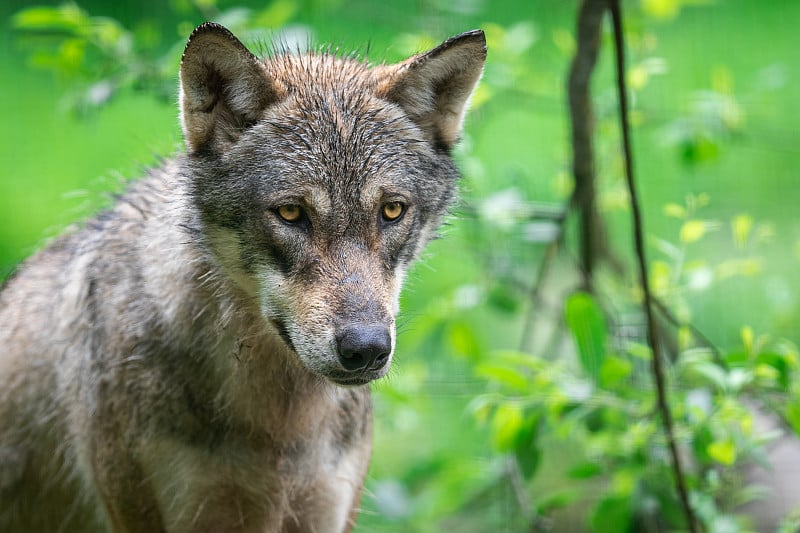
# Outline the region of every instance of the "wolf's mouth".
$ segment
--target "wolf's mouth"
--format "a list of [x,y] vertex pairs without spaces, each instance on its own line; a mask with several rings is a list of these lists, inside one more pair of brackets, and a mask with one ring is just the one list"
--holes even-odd
[[328,376],[328,379],[334,383],[339,386],[346,387],[354,387],[366,385],[374,379],[368,376],[361,375],[359,376]]

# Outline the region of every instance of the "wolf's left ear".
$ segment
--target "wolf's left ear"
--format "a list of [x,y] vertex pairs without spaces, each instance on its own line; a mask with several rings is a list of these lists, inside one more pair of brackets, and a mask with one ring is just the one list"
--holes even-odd
[[206,150],[219,153],[227,144],[235,142],[244,130],[254,124],[265,107],[279,99],[281,90],[268,77],[264,66],[226,27],[213,23],[204,23],[196,28],[188,40],[181,62],[180,73],[180,94],[181,122],[186,143],[190,152]]
[[380,83],[377,91],[379,95],[400,105],[419,126],[432,136],[433,142],[449,151],[459,138],[468,101],[482,74],[487,52],[484,31],[474,30],[450,38],[434,49],[412,57],[396,65],[389,66],[385,80]]

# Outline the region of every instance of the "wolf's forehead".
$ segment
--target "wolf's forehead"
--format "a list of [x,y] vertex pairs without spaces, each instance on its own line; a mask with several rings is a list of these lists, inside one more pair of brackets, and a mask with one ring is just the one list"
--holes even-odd
[[319,182],[318,185],[347,183],[355,187],[365,180],[374,183],[383,181],[392,182],[401,179],[428,155],[429,149],[419,131],[408,118],[395,108],[374,98],[360,97],[355,102],[338,95],[319,93],[296,99],[281,117],[277,117],[278,123],[270,121],[265,141],[278,151],[277,156],[296,173]]
[[299,55],[291,54],[281,54],[264,59],[264,64],[270,77],[275,80],[289,93],[301,94],[318,90],[329,91],[339,88],[349,89],[353,92],[372,91],[376,84],[375,70],[366,63],[351,57],[345,57],[330,53],[311,53]]
[[366,109],[337,109],[330,105],[320,105],[310,102],[304,107],[297,102],[294,109],[288,108],[276,109],[260,124],[254,128],[237,150],[236,164],[245,166],[253,175],[262,177],[257,181],[269,197],[280,193],[320,205],[345,201],[367,205],[383,196],[412,191],[421,174],[427,174],[426,168],[430,165],[430,148],[414,134],[406,132],[410,122],[401,117],[393,117]]
[[263,175],[270,176],[271,185],[280,185],[281,190],[294,189],[298,196],[316,205],[325,206],[345,201],[352,206],[354,201],[366,206],[385,195],[410,190],[413,186],[412,175],[420,173],[420,163],[430,158],[430,148],[422,132],[400,107],[375,94],[375,83],[372,71],[366,64],[349,59],[327,55],[274,57],[267,60],[267,67],[286,90],[286,98],[267,110],[247,143],[258,164],[268,167]]

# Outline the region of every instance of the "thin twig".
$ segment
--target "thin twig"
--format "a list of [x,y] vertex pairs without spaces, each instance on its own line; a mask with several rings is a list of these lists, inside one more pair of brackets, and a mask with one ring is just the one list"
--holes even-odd
[[693,324],[680,321],[664,302],[654,296],[651,301],[653,305],[669,323],[676,327],[687,327],[694,338],[708,348],[712,352],[717,363],[723,363],[723,356],[719,348],[698,328]]
[[[524,320],[523,324],[531,324],[533,321],[533,316],[538,307],[543,301],[543,293],[545,282],[550,272],[550,268],[555,261],[559,250],[563,244],[567,217],[569,210],[569,206],[567,206],[556,221],[557,225],[557,233],[549,243],[546,248],[529,295],[528,311]],[[532,328],[525,327],[520,342],[520,349],[525,351],[531,341]]]
[[516,456],[510,455],[507,459],[506,466],[506,470],[519,506],[521,511],[528,521],[531,521],[535,514],[533,507],[530,502],[530,498]]
[[508,458],[506,470],[510,480],[512,487],[517,498],[517,502],[526,519],[529,532],[536,533],[550,530],[550,522],[546,517],[539,515],[530,503],[530,499],[520,467],[516,456],[513,455]]
[[644,295],[644,305],[647,324],[647,338],[652,350],[652,370],[656,387],[658,408],[660,412],[676,478],[676,487],[689,529],[693,533],[697,533],[699,529],[690,503],[682,466],[674,433],[674,425],[669,407],[665,374],[663,367],[663,355],[661,351],[653,308],[653,297],[651,293],[647,273],[647,266],[642,215],[638,199],[634,177],[632,153],[628,117],[627,90],[625,79],[624,41],[620,0],[610,0],[609,7],[612,19],[617,73],[617,82],[625,173],[630,195],[635,245],[639,274]]

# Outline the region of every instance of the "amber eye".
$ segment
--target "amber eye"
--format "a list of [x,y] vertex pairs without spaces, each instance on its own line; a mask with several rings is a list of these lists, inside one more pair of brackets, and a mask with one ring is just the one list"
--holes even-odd
[[398,220],[404,213],[406,208],[405,204],[397,201],[388,202],[383,205],[381,210],[382,218],[386,221],[390,222]]
[[299,205],[291,204],[286,204],[288,205],[283,205],[277,208],[277,213],[280,218],[286,222],[291,223],[299,222],[303,215],[302,209]]

